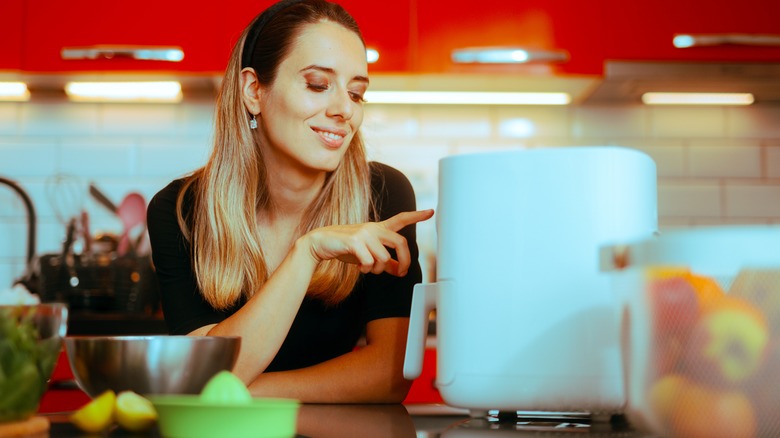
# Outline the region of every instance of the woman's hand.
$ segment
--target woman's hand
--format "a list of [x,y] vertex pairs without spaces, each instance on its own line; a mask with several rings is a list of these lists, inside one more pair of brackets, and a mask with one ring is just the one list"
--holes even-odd
[[[384,221],[349,225],[337,225],[324,227],[313,230],[302,237],[308,241],[312,257],[318,262],[333,259],[360,265],[360,272],[378,274],[384,272],[397,276],[405,276],[411,262],[408,245],[405,238],[397,232],[406,226],[427,220],[433,216],[434,210],[425,210],[400,213]],[[387,247],[395,249],[397,260],[392,259]]]

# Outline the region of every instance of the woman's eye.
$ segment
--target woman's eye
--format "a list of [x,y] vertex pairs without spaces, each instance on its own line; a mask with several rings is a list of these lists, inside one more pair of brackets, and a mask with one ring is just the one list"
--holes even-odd
[[349,95],[350,97],[354,102],[361,103],[365,102],[365,100],[362,94],[357,92],[349,92]]
[[328,84],[308,83],[307,84],[307,88],[308,88],[315,91],[320,92],[328,90],[329,87]]

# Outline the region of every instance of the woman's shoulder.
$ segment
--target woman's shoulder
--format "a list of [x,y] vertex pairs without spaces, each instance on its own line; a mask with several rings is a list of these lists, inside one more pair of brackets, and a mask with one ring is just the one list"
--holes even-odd
[[416,209],[416,201],[413,186],[405,174],[399,170],[389,165],[379,162],[370,162],[372,181],[372,191],[374,202],[381,220],[403,211],[411,211]]
[[179,194],[185,182],[185,178],[181,178],[172,181],[153,196],[149,204],[150,207],[160,207],[172,205],[175,205]]
[[[147,214],[153,216],[175,214],[178,197],[180,192],[185,186],[187,182],[187,178],[180,178],[172,181],[156,193],[149,202]],[[182,207],[185,209],[190,209],[192,202],[192,197],[189,193],[185,198]]]
[[394,188],[411,188],[411,184],[407,176],[399,170],[387,164],[376,161],[369,162],[369,165],[371,170],[372,182],[372,186],[375,190],[385,188],[393,189]]

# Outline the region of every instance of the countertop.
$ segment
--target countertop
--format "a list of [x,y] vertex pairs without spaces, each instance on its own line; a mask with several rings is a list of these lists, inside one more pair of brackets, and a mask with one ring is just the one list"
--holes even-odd
[[[649,437],[633,430],[618,418],[592,420],[589,416],[580,414],[532,413],[523,412],[509,418],[492,411],[487,417],[471,418],[467,411],[442,405],[351,405],[303,404],[299,412],[297,430],[299,438],[456,438],[544,436],[558,436],[570,433],[604,437]],[[61,438],[90,437],[80,432],[68,421],[66,413],[44,415],[52,422],[49,434],[41,437]],[[140,437],[160,438],[159,432],[155,429],[143,434],[132,434],[116,428],[104,437]]]

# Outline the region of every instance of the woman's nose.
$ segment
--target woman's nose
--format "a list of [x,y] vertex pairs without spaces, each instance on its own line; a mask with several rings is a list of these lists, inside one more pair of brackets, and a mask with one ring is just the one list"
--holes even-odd
[[353,103],[348,93],[346,92],[333,92],[331,97],[327,111],[327,115],[333,117],[339,117],[346,120],[350,119],[353,114]]

